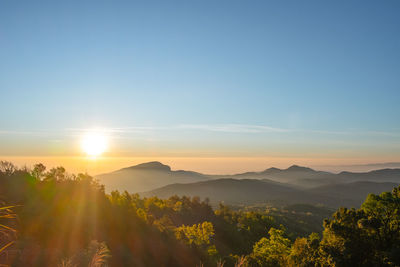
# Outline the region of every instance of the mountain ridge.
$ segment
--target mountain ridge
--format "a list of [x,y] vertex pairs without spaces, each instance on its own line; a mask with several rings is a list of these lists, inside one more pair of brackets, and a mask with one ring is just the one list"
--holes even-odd
[[180,182],[185,182],[189,183],[211,179],[206,175],[192,171],[178,170],[172,170],[170,166],[161,163],[157,161],[152,161],[139,164],[124,168],[108,173],[101,174],[94,177],[105,185],[107,191],[119,190],[120,191],[127,191],[133,193],[154,189],[168,184]]
[[[174,170],[169,166],[157,161],[150,161],[125,168],[109,173],[103,174],[96,176],[105,187],[108,192],[113,190],[126,191],[131,193],[148,192],[173,184],[188,184],[213,180],[223,179],[246,180],[258,180],[267,182],[271,187],[277,185],[299,190],[311,192],[315,195],[317,191],[307,191],[320,187],[323,191],[325,186],[330,186],[334,189],[334,185],[350,183],[359,181],[380,182],[387,182],[395,184],[400,184],[400,169],[392,169],[388,168],[366,172],[349,172],[333,173],[315,170],[311,168],[297,165],[293,165],[285,169],[281,169],[274,167],[269,168],[259,172],[248,172],[236,174],[222,175],[213,175],[184,170]],[[248,192],[250,198],[251,192]],[[265,186],[265,184],[260,185]]]
[[378,182],[360,181],[348,183],[326,185],[310,189],[301,189],[284,184],[280,184],[273,181],[253,179],[238,179],[226,178],[194,183],[180,184],[171,184],[151,191],[138,193],[144,197],[149,197],[156,196],[160,198],[168,198],[174,195],[183,196],[207,198],[214,206],[221,202],[231,205],[257,205],[261,204],[268,205],[280,205],[303,204],[321,205],[332,208],[337,208],[341,206],[352,207],[359,207],[365,199],[370,193],[379,194],[385,191],[390,191],[399,184],[387,182]]

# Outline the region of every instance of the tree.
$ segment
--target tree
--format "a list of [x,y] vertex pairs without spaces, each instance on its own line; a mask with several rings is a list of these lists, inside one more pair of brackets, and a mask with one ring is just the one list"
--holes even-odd
[[212,241],[212,238],[215,234],[213,224],[210,222],[205,221],[205,222],[193,225],[193,226],[184,226],[179,227],[175,230],[175,234],[178,240],[182,240],[186,243],[193,246],[193,245],[207,252],[210,257],[216,256],[217,252],[215,246]]
[[293,244],[291,248],[290,254],[288,260],[288,266],[308,267],[317,266],[319,258],[319,248],[320,236],[316,233],[311,233],[308,238],[297,238]]
[[66,179],[67,177],[65,168],[61,166],[50,169],[45,175],[45,181],[61,181]]
[[17,169],[13,163],[6,161],[0,161],[0,173],[3,173],[8,176],[11,176]]
[[187,243],[190,244],[194,244],[200,246],[206,245],[207,246],[211,244],[211,239],[214,235],[214,228],[212,223],[210,222],[206,222],[205,220],[205,222],[193,225],[194,226],[182,226],[177,228],[176,231],[176,237],[181,240],[183,240]]
[[33,169],[31,173],[33,177],[34,177],[38,180],[40,180],[44,177],[44,173],[46,169],[46,166],[41,163],[37,163],[39,164],[35,164]]
[[400,187],[396,187],[392,192],[385,192],[379,195],[370,194],[362,205],[361,209],[356,210],[352,209],[341,208],[334,214],[332,219],[324,221],[324,234],[320,249],[322,263],[338,266],[353,266],[357,265],[370,266],[400,266]]
[[268,233],[270,238],[263,237],[254,245],[252,254],[250,255],[252,261],[259,266],[286,266],[287,258],[290,252],[290,247],[291,243],[289,239],[285,237],[285,232],[283,229],[279,229],[271,228]]

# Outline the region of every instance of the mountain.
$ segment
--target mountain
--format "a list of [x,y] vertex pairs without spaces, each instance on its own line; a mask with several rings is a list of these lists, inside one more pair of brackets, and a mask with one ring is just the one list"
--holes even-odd
[[343,165],[323,165],[315,166],[316,168],[321,169],[323,170],[337,173],[341,171],[360,172],[368,172],[374,170],[380,169],[395,168],[400,168],[400,162],[388,162],[384,163],[377,163],[363,164]]
[[363,173],[347,172],[342,172],[338,174],[337,173],[338,180],[342,182],[359,181],[370,181],[389,182],[400,183],[400,169],[391,169],[387,168],[389,169],[384,169],[371,171]]
[[237,205],[246,204],[246,205],[262,203],[286,204],[297,203],[305,198],[309,199],[312,203],[318,203],[320,197],[311,192],[307,192],[287,185],[268,180],[248,179],[238,179],[226,178],[186,184],[172,184],[147,192],[141,193],[142,196],[156,196],[162,198],[167,198],[173,195],[186,196],[198,196],[203,199],[208,198],[210,199],[211,203],[216,204],[220,202]]
[[163,171],[170,172],[171,170],[170,166],[162,164],[162,163],[154,161],[155,162],[149,162],[140,164],[126,168],[121,169],[124,170],[146,170],[159,171]]
[[131,193],[141,192],[153,189],[174,183],[190,183],[208,180],[209,176],[194,172],[181,170],[175,171],[171,170],[170,166],[165,165],[159,162],[149,162],[125,168],[124,168],[114,172],[98,175],[95,178],[99,180],[101,184],[104,184],[107,191],[109,192],[113,190],[125,191],[125,190]]
[[372,171],[363,173],[347,172],[343,172],[336,174],[323,171],[317,171],[310,168],[294,165],[286,169],[271,168],[261,172],[250,172],[229,176],[225,176],[225,178],[254,179],[268,179],[270,180],[289,184],[303,188],[311,188],[319,186],[344,183],[349,183],[359,181],[384,182],[400,183],[400,169],[385,169]]
[[228,178],[237,178],[241,179],[245,178],[250,179],[266,179],[278,182],[294,185],[301,187],[311,187],[320,185],[321,181],[330,180],[335,174],[327,172],[321,171],[317,171],[310,168],[296,165],[293,165],[286,169],[270,168],[260,172],[249,172],[233,175]]
[[381,192],[390,191],[400,183],[384,182],[356,181],[358,182],[354,182],[337,184],[326,185],[309,189],[308,192],[329,198],[330,199],[335,199],[336,206],[359,207],[368,195],[369,194],[380,194]]
[[298,185],[309,188],[319,186],[337,184],[358,182],[367,181],[381,183],[389,182],[390,183],[400,184],[400,169],[383,169],[381,170],[377,170],[366,172],[341,172],[337,174],[328,173],[324,174],[317,175],[313,177],[298,179],[294,182]]
[[350,206],[359,205],[369,193],[378,193],[389,190],[400,182],[400,169],[385,169],[372,171],[364,173],[342,172],[337,174],[323,171],[319,171],[306,167],[294,165],[286,169],[270,168],[260,172],[249,172],[232,175],[207,175],[195,172],[179,170],[173,171],[171,167],[158,162],[148,162],[126,168],[113,172],[96,176],[109,192],[113,190],[126,191],[131,193],[148,192],[143,195],[156,195],[162,197],[167,197],[175,194],[193,196],[208,197],[214,202],[224,201],[231,203],[242,203],[275,202],[323,204],[334,207],[346,204]]
[[390,191],[399,184],[387,182],[386,183],[372,182],[356,182],[327,185],[305,190],[267,180],[247,179],[231,179],[227,178],[187,184],[172,184],[147,192],[141,193],[142,196],[156,196],[162,198],[167,198],[174,195],[184,196],[198,196],[203,199],[209,198],[211,203],[215,205],[220,202],[232,205],[246,205],[269,204],[287,205],[290,204],[318,204],[334,208],[342,206],[351,207],[359,207],[360,205],[370,193],[378,194],[385,191]]
[[[258,179],[262,180],[265,179],[281,183],[288,184],[292,186],[303,187],[312,187],[320,185],[325,184],[325,178],[330,178],[336,174],[320,171],[316,171],[310,168],[296,165],[293,165],[286,169],[281,169],[273,167],[260,172],[247,172],[238,174],[230,175],[207,175],[212,179],[228,178],[237,179]],[[331,184],[330,180],[327,181]],[[321,178],[321,181],[318,180]]]

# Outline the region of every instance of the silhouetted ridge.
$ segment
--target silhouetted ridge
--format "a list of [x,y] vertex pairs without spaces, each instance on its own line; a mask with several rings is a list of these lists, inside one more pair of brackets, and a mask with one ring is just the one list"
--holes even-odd
[[[268,181],[277,185],[284,185],[287,187],[305,190],[322,186],[345,183],[350,183],[359,181],[382,182],[388,182],[400,184],[400,169],[386,169],[378,170],[362,173],[342,172],[338,174],[322,171],[318,171],[308,167],[293,165],[286,169],[281,169],[273,167],[260,172],[249,172],[231,175],[211,175],[203,174],[191,171],[179,170],[174,171],[167,165],[155,161],[141,164],[109,173],[98,175],[96,177],[106,188],[108,192],[115,190],[123,191],[126,190],[131,193],[142,192],[147,192],[171,184],[179,183],[184,184],[200,182],[224,178],[247,179],[251,179]],[[247,192],[249,199],[251,199],[251,192]],[[204,191],[202,196],[207,197],[206,191]],[[216,198],[222,200],[221,195]],[[357,203],[353,201],[351,204]]]
[[265,174],[272,174],[277,173],[282,171],[281,169],[273,167],[269,168],[263,171],[262,173]]
[[316,172],[312,169],[307,167],[304,167],[296,165],[293,165],[291,166],[287,169],[285,170],[290,171],[296,171],[311,172]]
[[139,164],[131,167],[125,168],[127,169],[144,170],[148,170],[165,171],[171,171],[171,170],[170,166],[162,164],[161,162],[153,161],[155,162],[150,162]]
[[[296,203],[305,199],[313,198],[314,194],[310,194],[307,192],[282,184],[266,180],[252,179],[239,179],[225,178],[221,179],[211,180],[193,183],[179,184],[172,184],[150,191],[139,193],[143,196],[149,197],[152,196],[157,196],[161,198],[167,198],[174,195],[183,196],[198,196],[201,198],[209,198],[212,203],[216,204],[222,201],[231,204],[248,204],[276,202],[291,203]],[[311,203],[319,203],[321,198],[318,195],[318,199]]]
[[106,173],[95,176],[105,186],[109,193],[114,190],[125,191],[125,190],[132,193],[147,191],[170,184],[177,183],[190,183],[202,181],[210,179],[208,176],[194,172],[181,170],[175,171],[171,170],[171,167],[156,161],[148,162],[125,168],[110,173]]

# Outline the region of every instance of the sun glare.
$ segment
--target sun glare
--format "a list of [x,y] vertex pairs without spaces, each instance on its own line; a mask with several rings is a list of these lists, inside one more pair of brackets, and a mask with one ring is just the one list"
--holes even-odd
[[87,156],[94,158],[99,156],[105,152],[108,146],[108,142],[107,137],[106,135],[100,132],[87,132],[83,137],[81,142],[81,146],[82,150],[86,153]]

